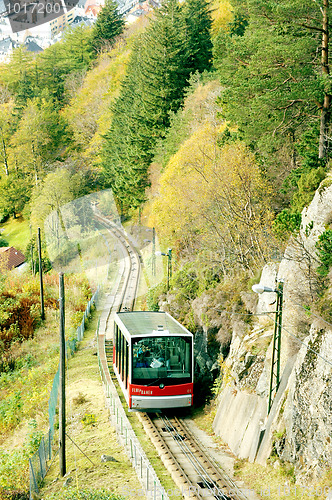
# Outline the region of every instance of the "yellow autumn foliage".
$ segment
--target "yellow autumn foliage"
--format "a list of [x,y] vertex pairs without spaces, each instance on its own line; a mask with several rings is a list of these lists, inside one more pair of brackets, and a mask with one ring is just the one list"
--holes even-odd
[[121,82],[124,77],[130,53],[130,49],[126,46],[118,44],[111,52],[102,56],[97,66],[88,72],[81,87],[66,109],[64,111],[64,115],[70,125],[76,145],[82,149],[83,155],[96,161],[96,156],[100,152],[102,141],[102,135],[108,130],[112,115],[110,105],[114,101],[118,94]]
[[221,29],[227,31],[229,23],[234,19],[233,10],[231,4],[228,0],[213,0],[211,3],[212,25],[212,32],[217,33]]
[[266,258],[268,250],[266,235],[270,226],[271,215],[268,208],[268,197],[269,189],[262,176],[254,156],[243,143],[237,141],[220,147],[218,143],[223,125],[218,119],[204,122],[179,149],[171,159],[160,179],[160,191],[152,206],[150,222],[164,239],[182,251],[193,251],[199,252],[207,250],[216,252],[216,257],[226,269],[236,262],[246,269]]

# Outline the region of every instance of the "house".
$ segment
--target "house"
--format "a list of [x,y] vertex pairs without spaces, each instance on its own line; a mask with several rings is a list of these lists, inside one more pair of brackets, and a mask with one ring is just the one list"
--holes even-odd
[[13,40],[9,37],[5,39],[0,41],[0,62],[6,62],[9,60],[12,53],[15,48],[19,45]]
[[96,19],[98,15],[102,8],[100,5],[89,5],[86,10],[85,13],[86,16],[90,18]]
[[22,252],[18,250],[13,247],[0,247],[0,272],[11,270],[20,266],[25,262],[25,257]]
[[35,41],[30,39],[31,40],[27,40],[24,45],[29,52],[32,52],[36,54],[42,52],[43,50]]
[[91,26],[94,24],[94,23],[92,19],[85,16],[81,16],[77,15],[74,19],[71,25],[74,28],[80,25]]

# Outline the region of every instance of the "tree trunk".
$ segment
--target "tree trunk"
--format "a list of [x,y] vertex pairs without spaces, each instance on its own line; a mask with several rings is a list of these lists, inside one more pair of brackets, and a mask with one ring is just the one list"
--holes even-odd
[[[329,62],[328,55],[329,37],[328,16],[329,0],[323,0],[323,26],[322,49],[322,55],[321,62],[323,77],[327,77],[329,74]],[[331,99],[327,89],[325,90],[324,101],[323,106],[321,112],[320,127],[319,146],[319,158],[322,159],[326,156],[326,133],[328,121],[330,105]]]
[[7,158],[7,153],[6,146],[3,136],[2,139],[3,153],[4,163],[5,173],[7,177],[9,174],[9,172]]

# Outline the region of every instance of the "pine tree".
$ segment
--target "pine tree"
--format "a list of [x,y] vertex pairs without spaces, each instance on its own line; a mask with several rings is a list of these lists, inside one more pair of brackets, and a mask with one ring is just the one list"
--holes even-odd
[[123,17],[119,14],[118,9],[118,4],[113,0],[106,0],[105,4],[102,9],[97,18],[97,20],[93,28],[92,35],[91,44],[94,51],[98,52],[102,47],[106,43],[113,43],[114,39],[123,32],[125,24]]
[[186,32],[188,49],[189,50],[188,65],[189,69],[193,73],[197,71],[201,73],[206,70],[210,70],[212,61],[212,52],[211,29],[212,22],[208,4],[206,0],[186,0],[183,9],[184,9],[185,21],[187,28]]
[[156,17],[147,30],[143,38],[142,57],[142,87],[143,109],[147,121],[158,135],[163,135],[169,124],[170,114],[178,110],[183,101],[184,89],[188,82],[190,71],[188,63],[189,55],[189,50],[186,38],[186,27],[183,12],[177,0],[166,0],[157,12]]
[[122,85],[120,94],[113,107],[113,119],[105,140],[103,151],[103,164],[106,185],[112,188],[125,212],[130,207],[137,208],[145,199],[145,191],[149,183],[148,168],[153,156],[156,142],[163,137],[170,124],[170,118],[182,105],[186,86],[188,86],[191,71],[208,69],[211,49],[209,34],[209,17],[205,0],[188,0],[192,2],[198,2],[200,7],[201,23],[199,27],[188,21],[191,12],[196,4],[190,3],[186,10],[182,8],[177,0],[165,0],[146,30],[137,40],[133,48],[132,56],[128,66],[127,75]]
[[[225,90],[223,94],[222,105],[227,118],[238,124],[242,136],[249,142],[254,143],[264,154],[269,154],[276,148],[280,150],[288,143],[288,149],[294,151],[296,141],[301,134],[315,123],[319,126],[316,115],[320,115],[320,143],[317,153],[321,159],[326,153],[327,135],[330,104],[329,64],[326,56],[329,42],[327,24],[331,8],[326,0],[295,0],[291,2],[287,0],[251,0],[241,3],[246,5],[249,18],[249,25],[242,36],[236,36],[236,31],[227,36],[220,36],[219,45],[215,47],[215,58]],[[294,156],[289,154],[290,167],[294,166]]]
[[105,181],[105,185],[112,188],[121,206],[121,211],[127,212],[130,207],[135,208],[145,200],[145,190],[149,183],[148,179],[147,170],[151,157],[151,134],[145,124],[145,120],[142,113],[142,97],[140,89],[141,75],[140,71],[141,65],[139,45],[141,40],[140,38],[134,48],[129,65],[127,75],[122,85],[120,95],[112,107],[113,117],[110,128],[106,135],[102,156]]

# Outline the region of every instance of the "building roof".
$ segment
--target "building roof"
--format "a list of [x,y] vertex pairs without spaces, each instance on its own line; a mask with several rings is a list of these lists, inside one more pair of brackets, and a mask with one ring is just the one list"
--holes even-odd
[[16,47],[18,45],[9,37],[5,39],[0,41],[0,51],[3,52],[7,52],[11,49]]
[[93,23],[90,18],[81,16],[80,17],[79,15],[74,18],[72,24],[71,22],[71,26],[77,26],[81,24],[88,25],[86,26],[91,26]]
[[124,330],[131,336],[137,335],[139,336],[147,334],[156,335],[170,335],[174,334],[187,335],[192,335],[187,329],[166,312],[138,311],[133,312],[120,312],[115,315],[115,320],[122,330]]
[[21,252],[13,247],[0,247],[0,268],[4,265],[5,269],[10,270],[17,267],[22,264],[25,260],[25,257],[22,252]]
[[29,40],[24,44],[28,51],[38,53],[42,52],[44,50],[33,40]]
[[86,8],[85,13],[86,14],[87,14],[91,12],[95,17],[97,17],[102,8],[100,5],[90,5]]

